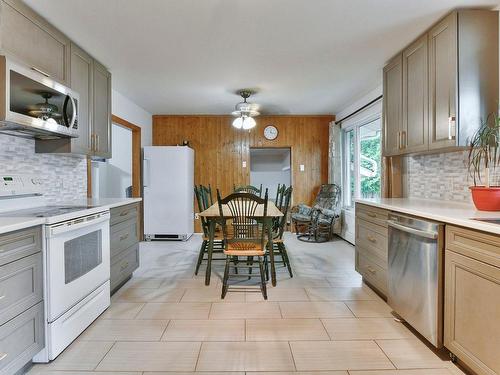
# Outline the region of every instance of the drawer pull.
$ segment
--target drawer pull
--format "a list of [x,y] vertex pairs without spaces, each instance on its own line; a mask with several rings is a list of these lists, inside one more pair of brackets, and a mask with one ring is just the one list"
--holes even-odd
[[376,238],[374,236],[368,235],[367,238],[369,241],[374,243],[376,242]]
[[122,211],[120,214],[120,216],[124,217],[122,216],[127,216],[129,214],[130,210],[125,210],[127,211]]
[[376,218],[377,216],[375,213],[369,212],[367,214],[369,217]]
[[8,355],[8,353],[0,353],[0,361],[1,361],[7,357]]
[[376,270],[371,267],[372,266],[367,266],[368,271],[372,274],[376,274]]
[[123,271],[127,269],[129,265],[129,262],[128,261],[126,262],[125,263],[121,265],[121,271]]
[[4,299],[6,296],[7,295],[2,295],[1,297],[0,295],[0,300]]
[[120,237],[120,241],[124,241],[125,240],[129,237],[129,233],[126,234]]

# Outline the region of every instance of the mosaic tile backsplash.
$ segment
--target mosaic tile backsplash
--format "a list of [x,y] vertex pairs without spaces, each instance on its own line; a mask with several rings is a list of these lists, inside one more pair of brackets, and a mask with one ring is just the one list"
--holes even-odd
[[71,156],[51,154],[35,154],[35,141],[31,139],[27,139],[0,134],[0,173],[25,174],[35,175],[43,180],[44,194],[48,202],[65,201],[86,198],[87,178],[87,171],[86,158],[78,156]]
[[[473,185],[472,177],[469,177],[467,162],[467,151],[427,155],[408,156],[406,161],[407,183],[407,196],[410,197],[448,200],[460,202],[472,202],[469,186]],[[495,174],[491,177],[491,184],[499,185],[500,179],[500,172],[498,169]]]

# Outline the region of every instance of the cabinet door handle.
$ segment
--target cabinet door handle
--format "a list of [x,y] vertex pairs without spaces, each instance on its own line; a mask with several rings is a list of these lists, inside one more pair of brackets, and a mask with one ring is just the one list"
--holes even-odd
[[8,355],[8,353],[0,353],[0,361],[1,361],[7,357]]
[[120,241],[124,241],[125,240],[129,237],[129,233],[126,234],[120,237]]
[[91,139],[91,145],[90,147],[91,151],[94,151],[94,134],[92,133],[90,137]]
[[123,271],[128,268],[129,264],[128,260],[126,263],[125,261],[124,265],[123,263],[121,267],[121,271]]
[[99,151],[100,150],[99,145],[100,147],[99,142],[100,144],[99,139],[99,135],[96,134],[96,147],[95,151]]
[[456,127],[456,117],[454,116],[450,116],[448,119],[448,139],[451,140],[455,139]]
[[51,77],[49,76],[51,75],[35,67],[31,67],[32,70],[37,72],[47,77]]
[[1,297],[0,295],[0,300],[4,299],[6,296],[7,295],[2,295]]
[[405,149],[406,147],[407,140],[406,137],[406,131],[402,131],[401,134],[402,142],[401,140],[402,147],[400,148]]
[[401,133],[399,130],[397,134],[398,138],[398,149],[401,150]]

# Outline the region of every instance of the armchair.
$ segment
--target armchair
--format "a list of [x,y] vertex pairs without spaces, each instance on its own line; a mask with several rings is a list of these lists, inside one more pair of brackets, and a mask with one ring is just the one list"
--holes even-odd
[[304,204],[300,204],[292,208],[292,222],[294,225],[298,239],[309,242],[323,242],[331,239],[335,222],[340,218],[340,198],[341,194],[340,187],[335,184],[323,184],[320,189],[312,207],[308,206]]

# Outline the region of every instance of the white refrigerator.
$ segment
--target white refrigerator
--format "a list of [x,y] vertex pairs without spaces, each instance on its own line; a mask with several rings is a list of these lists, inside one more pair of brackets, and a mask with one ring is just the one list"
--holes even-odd
[[186,146],[149,146],[143,148],[143,188],[144,210],[144,232],[145,240],[188,240],[194,231],[194,150]]

